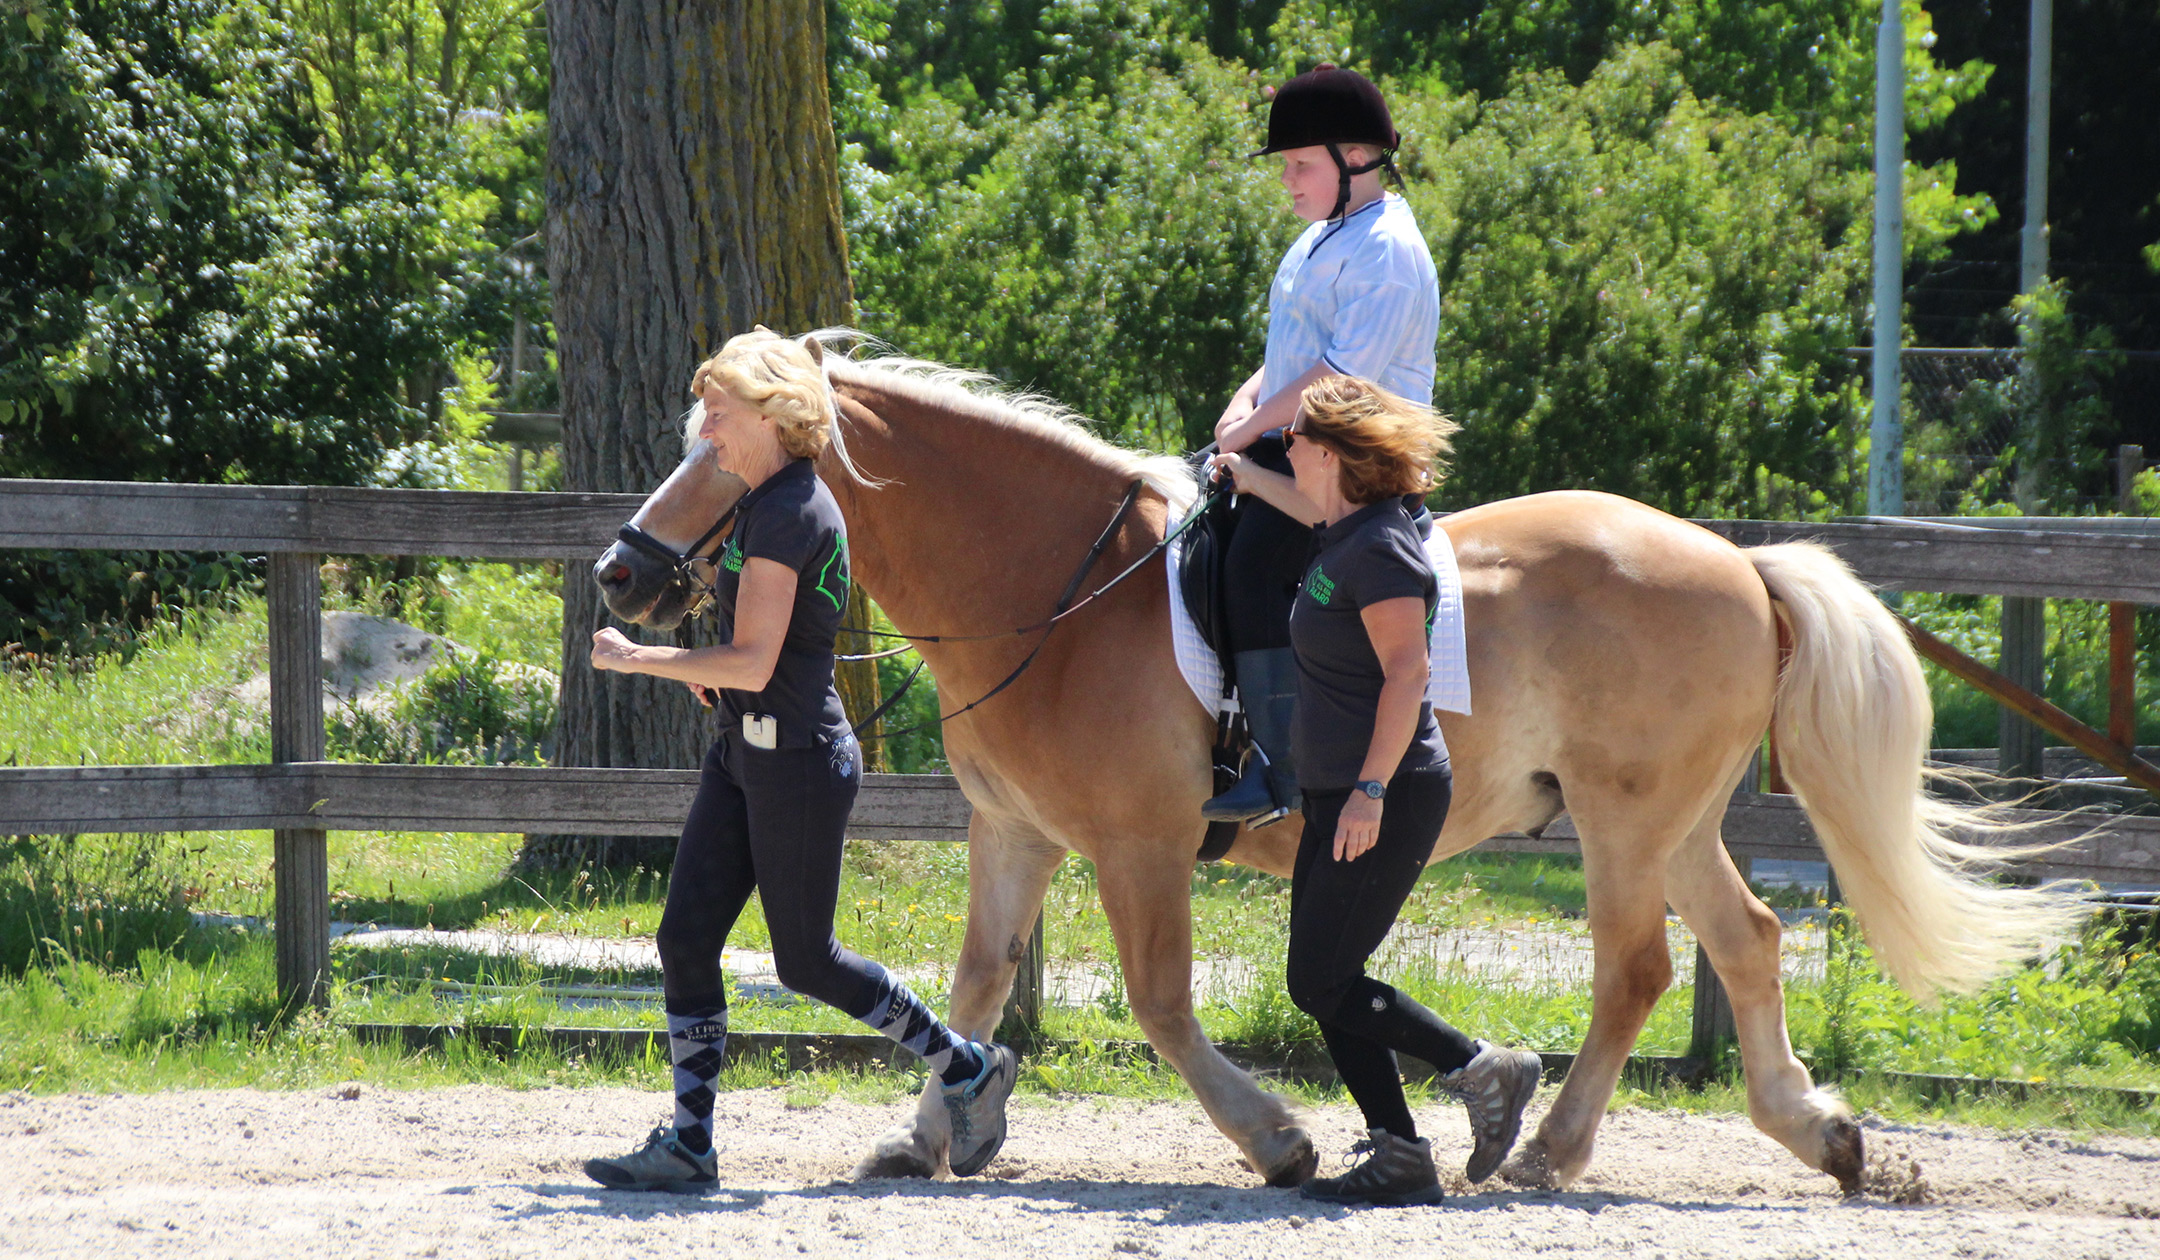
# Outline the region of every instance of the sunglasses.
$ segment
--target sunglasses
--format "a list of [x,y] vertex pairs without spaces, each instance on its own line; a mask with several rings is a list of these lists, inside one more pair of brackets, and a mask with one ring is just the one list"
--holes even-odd
[[1286,452],[1295,447],[1299,438],[1303,437],[1309,442],[1317,443],[1317,439],[1312,438],[1301,429],[1294,425],[1285,427],[1280,431]]

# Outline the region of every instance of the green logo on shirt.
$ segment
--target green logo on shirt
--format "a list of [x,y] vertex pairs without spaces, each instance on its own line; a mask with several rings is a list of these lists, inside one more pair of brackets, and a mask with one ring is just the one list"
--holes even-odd
[[1306,582],[1306,591],[1318,604],[1325,606],[1329,604],[1335,589],[1335,582],[1326,576],[1320,566],[1316,564]]
[[835,537],[833,552],[821,570],[815,590],[830,600],[837,612],[843,608],[847,592],[847,575],[845,569],[846,543],[844,537]]
[[727,572],[740,573],[745,560],[737,539],[731,538],[724,549],[721,558],[721,565]]

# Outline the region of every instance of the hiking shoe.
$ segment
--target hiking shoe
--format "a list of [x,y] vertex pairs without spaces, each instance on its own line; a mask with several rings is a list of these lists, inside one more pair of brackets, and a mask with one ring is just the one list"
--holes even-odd
[[1334,1203],[1383,1206],[1410,1206],[1438,1204],[1443,1199],[1428,1139],[1408,1140],[1381,1129],[1371,1129],[1365,1139],[1352,1146],[1349,1157],[1368,1156],[1342,1177],[1310,1179],[1301,1190],[1305,1198]]
[[689,1151],[681,1142],[674,1127],[655,1128],[639,1149],[620,1158],[587,1160],[583,1169],[593,1180],[610,1189],[633,1190],[657,1190],[681,1193],[700,1193],[716,1184],[716,1153],[711,1149],[701,1155]]
[[1533,1051],[1505,1049],[1479,1039],[1474,1043],[1478,1051],[1468,1064],[1439,1078],[1439,1086],[1465,1103],[1475,1136],[1475,1146],[1466,1166],[1466,1177],[1473,1183],[1483,1182],[1502,1164],[1518,1137],[1525,1108],[1536,1092],[1542,1073],[1542,1059]]
[[973,1175],[989,1164],[1001,1148],[1007,1133],[1005,1106],[1017,1079],[1017,1054],[1005,1045],[973,1043],[985,1062],[977,1076],[958,1085],[940,1085],[951,1128],[950,1167],[955,1176]]

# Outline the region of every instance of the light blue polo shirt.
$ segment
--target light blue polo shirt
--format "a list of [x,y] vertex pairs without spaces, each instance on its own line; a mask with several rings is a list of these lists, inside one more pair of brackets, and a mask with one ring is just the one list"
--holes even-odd
[[1409,206],[1391,192],[1337,222],[1312,223],[1284,255],[1270,289],[1268,338],[1259,398],[1262,402],[1321,360],[1339,372],[1372,380],[1397,395],[1426,406],[1432,404],[1439,303],[1436,268]]

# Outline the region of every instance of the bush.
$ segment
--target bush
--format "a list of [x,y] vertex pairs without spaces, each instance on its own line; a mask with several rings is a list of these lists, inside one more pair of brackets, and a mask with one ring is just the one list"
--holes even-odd
[[387,698],[343,705],[329,715],[327,748],[332,759],[395,764],[545,764],[552,753],[558,700],[555,678],[539,669],[501,661],[484,653],[460,654],[415,679],[387,688]]

